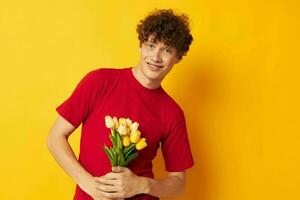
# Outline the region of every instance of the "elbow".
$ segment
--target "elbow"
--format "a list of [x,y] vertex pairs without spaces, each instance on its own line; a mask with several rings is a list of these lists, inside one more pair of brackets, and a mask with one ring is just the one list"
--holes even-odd
[[49,134],[46,139],[46,145],[48,149],[49,150],[54,149],[52,148],[56,145],[57,137],[52,136],[54,135]]
[[53,139],[49,134],[46,139],[46,145],[49,151],[50,149],[51,151],[51,147],[53,146]]
[[45,142],[48,149],[48,150],[52,151],[52,149],[56,148],[60,143],[65,141],[68,142],[68,136],[60,135],[54,135],[50,133],[47,137],[46,140],[46,142]]

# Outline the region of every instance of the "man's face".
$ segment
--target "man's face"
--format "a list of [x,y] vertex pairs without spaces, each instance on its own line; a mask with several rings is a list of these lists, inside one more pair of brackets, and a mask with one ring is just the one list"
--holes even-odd
[[158,82],[160,83],[163,79],[169,72],[172,68],[174,64],[178,63],[181,60],[177,58],[177,53],[176,48],[169,46],[165,45],[164,43],[159,41],[153,42],[153,37],[149,36],[148,41],[146,41],[141,45],[140,50],[140,69],[144,76],[146,78],[150,81]]

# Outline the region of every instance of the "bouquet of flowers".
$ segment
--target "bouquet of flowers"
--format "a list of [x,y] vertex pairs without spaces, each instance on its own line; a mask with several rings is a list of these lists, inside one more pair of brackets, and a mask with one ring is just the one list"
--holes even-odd
[[146,139],[141,137],[141,133],[138,129],[139,123],[137,122],[133,122],[128,118],[122,118],[118,119],[115,117],[105,116],[105,124],[107,128],[111,129],[110,139],[112,143],[112,147],[108,148],[104,143],[103,147],[105,152],[109,158],[112,166],[121,166],[125,167],[133,160],[138,156],[138,150],[140,150],[147,146]]

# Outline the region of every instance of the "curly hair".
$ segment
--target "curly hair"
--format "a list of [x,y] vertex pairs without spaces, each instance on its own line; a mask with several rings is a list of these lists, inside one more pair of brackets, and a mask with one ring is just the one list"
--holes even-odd
[[175,47],[177,51],[177,57],[181,59],[181,58],[187,54],[189,47],[193,40],[193,38],[190,32],[189,22],[189,18],[184,14],[179,15],[174,13],[173,9],[156,9],[150,13],[145,19],[140,20],[136,30],[138,34],[138,38],[140,42],[140,47],[143,42],[147,41],[152,34],[154,38],[153,41],[156,42],[157,40],[163,42],[169,46]]

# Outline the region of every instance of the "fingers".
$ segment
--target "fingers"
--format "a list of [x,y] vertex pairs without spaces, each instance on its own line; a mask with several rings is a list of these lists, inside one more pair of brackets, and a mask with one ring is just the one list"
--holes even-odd
[[102,178],[107,179],[118,179],[122,176],[121,175],[113,172],[110,172],[108,173],[103,176],[101,176]]
[[104,192],[100,190],[99,191],[103,197],[111,199],[115,199],[124,198],[124,194],[121,192]]
[[116,179],[109,179],[101,177],[94,177],[94,180],[98,182],[99,183],[105,184],[108,185],[118,185],[120,186],[119,180],[118,182]]
[[114,186],[101,184],[97,186],[97,190],[98,189],[103,192],[119,192],[121,190],[120,186]]

